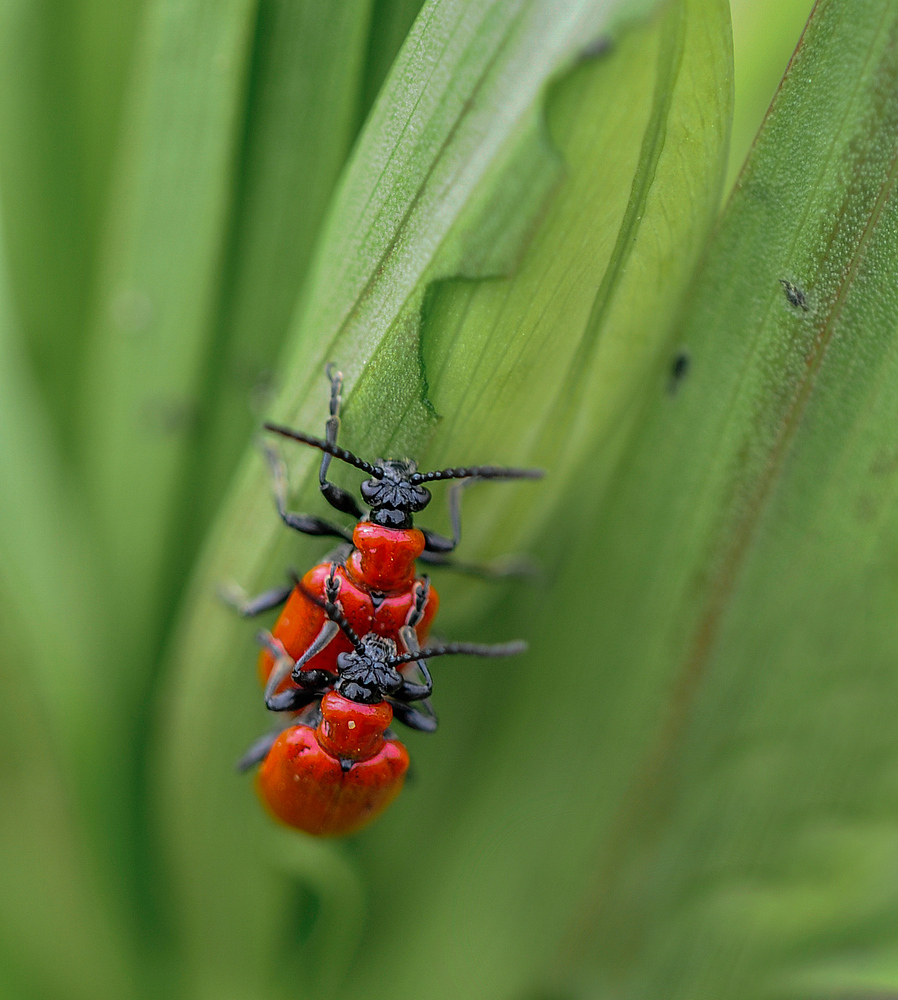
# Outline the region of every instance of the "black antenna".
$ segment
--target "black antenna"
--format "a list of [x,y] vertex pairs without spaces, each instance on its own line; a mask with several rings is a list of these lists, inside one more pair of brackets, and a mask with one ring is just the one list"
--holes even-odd
[[441,480],[473,478],[484,479],[541,479],[544,475],[544,471],[540,469],[524,469],[489,466],[480,467],[453,468],[422,473],[413,473],[409,478],[412,483],[430,482]]
[[498,657],[514,655],[525,652],[528,648],[526,642],[520,641],[509,642],[509,643],[490,645],[463,643],[451,643],[439,646],[427,647],[412,653],[401,654],[390,658],[390,664],[395,665],[438,656],[463,654],[492,657]]
[[378,479],[383,478],[383,470],[379,467],[374,466],[359,458],[352,453],[327,441],[290,428],[266,422],[262,425],[266,430],[311,446],[361,470]]
[[[333,599],[323,601],[306,589],[301,581],[296,584],[307,599],[324,610],[331,621],[338,625],[352,644],[357,653],[363,653],[365,647],[358,636]],[[334,573],[337,563],[331,563],[331,572],[325,583],[327,591],[336,594],[339,588],[339,581],[335,580]]]

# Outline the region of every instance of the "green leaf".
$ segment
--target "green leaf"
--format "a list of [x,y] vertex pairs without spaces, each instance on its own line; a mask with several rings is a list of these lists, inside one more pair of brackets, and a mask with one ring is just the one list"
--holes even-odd
[[23,339],[57,435],[69,452],[76,440],[77,422],[72,416],[78,393],[78,373],[81,365],[104,204],[127,63],[134,35],[138,0],[85,0],[63,6],[42,0],[6,0],[0,7],[0,171],[11,289],[18,308]]
[[[569,663],[587,640],[594,650],[570,682],[591,710],[586,757],[603,752],[606,764],[583,789],[611,807],[598,834],[586,901],[557,968],[562,984],[583,975],[588,995],[765,998],[887,995],[897,988],[893,871],[898,853],[895,818],[898,596],[895,416],[898,411],[898,198],[898,9],[888,0],[844,4],[820,1],[710,249],[677,335],[692,361],[675,395],[659,371],[649,412],[605,507],[581,540],[595,573],[590,588],[575,588],[576,569],[567,573],[570,620],[591,626],[555,643],[552,654]],[[585,671],[597,671],[603,688],[582,689]]]
[[812,5],[811,0],[733,0],[732,7],[734,41],[735,101],[730,155],[725,190],[729,193],[744,162],[781,80],[786,66],[804,27]]
[[[86,220],[91,230],[92,258],[97,256],[100,231],[104,222],[112,172],[121,138],[120,126],[128,91],[129,75],[139,42],[147,0],[79,0],[62,19],[62,29],[71,31],[66,40],[71,69],[76,115],[72,130],[65,138],[78,149],[81,162],[79,178]],[[59,21],[59,7],[47,4]],[[95,268],[96,259],[90,261]]]
[[360,127],[376,100],[400,48],[409,33],[413,23],[422,6],[422,0],[374,0],[371,15],[371,25],[360,108]]
[[[50,443],[53,436],[20,341],[0,246],[0,500],[0,734],[0,858],[0,978],[5,986],[71,997],[127,996],[131,972],[125,899],[134,867],[127,846],[129,787],[122,775],[128,736],[114,712],[116,690],[97,659],[106,638],[98,570],[84,513]],[[46,962],[47,940],[53,943],[53,962]]]
[[[322,427],[326,408],[323,362],[334,359],[347,371],[346,443],[365,454],[408,452],[428,463],[547,461],[551,476],[545,485],[484,486],[465,516],[469,555],[491,529],[497,551],[515,542],[514,517],[532,533],[570,505],[566,484],[599,439],[608,445],[626,423],[670,334],[671,319],[715,215],[725,155],[731,75],[726,4],[696,0],[671,4],[646,25],[612,33],[612,46],[596,45],[614,28],[616,9],[601,3],[528,5],[439,3],[425,7],[371,116],[336,195],[286,364],[277,417],[310,429]],[[248,789],[227,768],[265,723],[255,682],[251,629],[216,603],[216,587],[232,579],[250,588],[274,583],[287,565],[306,565],[321,547],[290,540],[272,512],[264,465],[254,453],[216,527],[174,644],[159,790],[185,940],[203,996],[236,981],[246,992],[296,944],[290,885],[273,873],[285,865],[280,838],[272,840]],[[471,995],[493,996],[497,974],[508,984],[525,985],[563,927],[566,906],[580,885],[575,851],[556,853],[565,882],[552,906],[553,930],[543,937],[532,920],[527,928],[514,882],[529,862],[516,853],[494,869],[493,898],[478,898],[464,918],[471,935],[446,936],[457,915],[444,904],[457,847],[495,834],[509,818],[481,798],[508,710],[469,702],[475,684],[463,665],[438,679],[452,724],[431,749],[410,738],[424,776],[383,822],[361,840],[371,914],[359,953],[367,965],[347,987],[355,996],[367,982],[395,981],[396,996],[442,994],[461,968],[484,970]],[[397,843],[413,858],[416,843],[428,843],[426,868],[438,887],[433,903],[410,890],[396,900]],[[289,870],[306,887],[317,885],[323,848],[298,837]],[[356,921],[358,888],[323,898],[324,921]],[[467,602],[468,630],[510,589],[473,585]],[[309,990],[331,972],[311,948],[298,950]],[[533,658],[512,668],[515,676],[531,675],[544,703],[542,665]],[[291,453],[291,469],[306,474],[318,463],[313,453]],[[489,930],[497,912],[512,924],[497,948]],[[541,592],[518,585],[513,600],[532,609]],[[453,629],[467,612],[447,599],[444,626]],[[506,608],[491,622],[491,638],[513,627]],[[512,788],[518,816],[531,789]],[[583,413],[583,425],[564,437],[573,410]],[[402,925],[376,918],[390,902]],[[494,528],[502,510],[510,524]]]
[[71,444],[71,415],[76,383],[72,378],[82,341],[90,273],[90,241],[82,198],[80,149],[69,141],[76,115],[72,92],[72,54],[68,44],[72,26],[65,12],[50,10],[47,4],[25,0],[9,0],[0,7],[0,172],[8,258],[9,282],[17,304],[24,343],[41,381],[60,435],[66,435]]
[[[359,126],[357,118],[369,40],[370,4],[364,1],[334,6],[313,0],[266,0],[259,9],[242,162],[216,345],[205,383],[210,414],[195,443],[193,494],[202,498],[201,504],[186,504],[196,527],[203,527],[212,518],[241,452],[258,424],[260,411],[278,380],[274,370],[276,355],[286,333],[328,201]],[[185,565],[195,546],[184,546]]]
[[249,37],[255,6],[252,0],[152,1],[145,11],[130,100],[123,116],[124,142],[113,180],[110,213],[82,389],[84,443],[87,476],[109,564],[113,598],[123,597],[115,613],[132,646],[131,671],[139,675],[159,638],[160,580],[166,561],[189,443],[196,429],[202,372],[217,311],[217,295],[243,101]]

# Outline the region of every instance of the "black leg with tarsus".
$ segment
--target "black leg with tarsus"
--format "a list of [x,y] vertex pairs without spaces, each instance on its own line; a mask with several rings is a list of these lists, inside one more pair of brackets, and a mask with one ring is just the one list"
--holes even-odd
[[284,728],[278,728],[265,734],[254,741],[244,754],[235,764],[235,769],[239,772],[244,772],[263,761],[282,732]]
[[518,578],[531,577],[537,574],[537,567],[533,561],[524,557],[501,557],[489,563],[481,564],[461,562],[450,558],[449,554],[455,550],[461,539],[461,495],[467,487],[480,481],[480,477],[475,476],[455,482],[449,492],[448,502],[450,521],[452,528],[452,537],[448,538],[426,529],[421,529],[425,537],[425,550],[419,557],[419,561],[431,565],[440,566],[468,575],[488,579]]
[[[322,456],[319,471],[319,483],[321,492],[328,503],[337,510],[350,515],[357,520],[363,518],[363,512],[353,496],[343,489],[328,481],[327,476],[332,458],[326,451]],[[339,371],[335,371],[333,364],[327,364],[326,373],[331,382],[330,415],[326,423],[325,440],[329,445],[336,446],[340,425],[339,413],[342,401],[343,374]]]
[[435,715],[422,712],[413,706],[396,700],[392,698],[387,698],[388,703],[392,706],[395,720],[412,729],[427,733],[434,733],[438,727],[438,720]]
[[[257,639],[267,650],[274,660],[264,691],[266,705],[271,708],[269,703],[277,689],[289,675],[295,683],[305,686],[311,675],[319,675],[324,672],[316,670],[308,671],[303,669],[305,664],[324,649],[339,631],[339,626],[329,620],[324,622],[318,634],[299,660],[294,660],[287,652],[283,644],[268,631],[260,631],[257,635]],[[273,711],[283,711],[283,708],[274,708]],[[332,682],[334,678],[328,674]]]
[[[313,645],[303,655],[299,661],[294,661],[285,650],[282,643],[267,632],[260,632],[257,638],[276,660],[266,685],[264,697],[266,706],[271,712],[296,712],[308,706],[331,689],[337,679],[336,675],[324,670],[297,670],[296,665],[306,662],[330,641],[337,630],[328,630],[327,626],[334,623],[327,622]],[[292,670],[295,686],[277,694],[276,689]],[[313,648],[327,631],[328,636],[317,649]]]
[[283,522],[289,527],[307,535],[327,537],[336,537],[351,543],[353,534],[348,530],[316,516],[296,513],[287,510],[287,479],[286,470],[278,452],[272,446],[264,445],[264,451],[271,471],[274,497],[278,513]]
[[242,616],[247,618],[255,617],[284,604],[295,587],[296,579],[295,575],[291,573],[291,582],[286,585],[268,590],[254,597],[248,597],[242,589],[237,584],[230,584],[219,588],[219,596]]
[[428,559],[428,555],[445,555],[453,551],[457,546],[461,537],[461,497],[464,490],[472,484],[478,481],[476,477],[472,477],[455,482],[449,491],[448,503],[450,519],[452,530],[452,537],[448,538],[427,529],[421,529],[425,537],[425,550],[420,559],[425,562],[430,561],[446,565],[447,562],[437,559]]
[[[401,698],[398,692],[388,700],[393,708],[395,717],[405,725],[423,732],[435,732],[438,726],[438,720],[430,698],[432,691],[432,678],[424,660],[412,662],[407,669],[416,669],[419,675],[417,689],[422,692],[417,697]],[[429,596],[430,584],[429,578],[425,576],[415,586],[415,602],[410,610],[405,624],[399,631],[399,637],[407,652],[412,653],[420,650],[416,631],[416,627],[421,619]],[[414,680],[408,677],[403,669],[402,674],[406,679],[406,690],[414,690]],[[408,701],[420,701],[419,705],[414,708],[404,703]]]

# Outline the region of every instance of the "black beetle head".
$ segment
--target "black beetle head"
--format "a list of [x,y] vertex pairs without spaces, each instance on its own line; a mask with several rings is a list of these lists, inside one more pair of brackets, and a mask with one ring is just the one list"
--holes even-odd
[[392,661],[397,651],[395,642],[371,632],[360,640],[361,649],[339,654],[337,661],[339,677],[335,687],[338,693],[350,700],[362,703],[372,704],[382,701],[385,696],[398,689],[402,683],[402,678]]
[[371,509],[371,522],[394,528],[406,528],[412,526],[412,515],[421,511],[428,505],[431,499],[431,492],[411,478],[418,472],[415,461],[404,459],[391,459],[378,462],[378,471],[382,472],[381,477],[373,477],[361,483],[361,495],[364,501]]

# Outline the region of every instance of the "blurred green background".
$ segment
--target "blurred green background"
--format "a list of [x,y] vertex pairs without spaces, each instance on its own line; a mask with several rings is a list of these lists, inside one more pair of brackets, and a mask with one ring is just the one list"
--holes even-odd
[[[16,998],[482,997],[487,998],[878,998],[898,997],[895,685],[895,330],[898,5],[892,0],[821,0],[809,40],[738,184],[737,180],[810,13],[811,0],[526,0],[478,4],[465,0],[0,0],[0,997]],[[532,652],[519,663],[441,665],[435,672],[441,732],[407,737],[418,775],[380,823],[345,843],[321,842],[273,826],[231,764],[267,724],[255,680],[254,628],[220,605],[220,583],[261,590],[321,557],[328,544],[289,536],[276,517],[256,434],[265,415],[319,434],[327,412],[326,360],[348,375],[342,443],[363,455],[414,454],[424,465],[543,464],[542,484],[484,484],[466,496],[464,559],[531,551],[544,569],[536,581],[491,583],[441,573],[439,635],[487,642],[526,637]],[[295,508],[323,514],[310,454],[286,449]],[[427,526],[448,528],[440,493]]]

